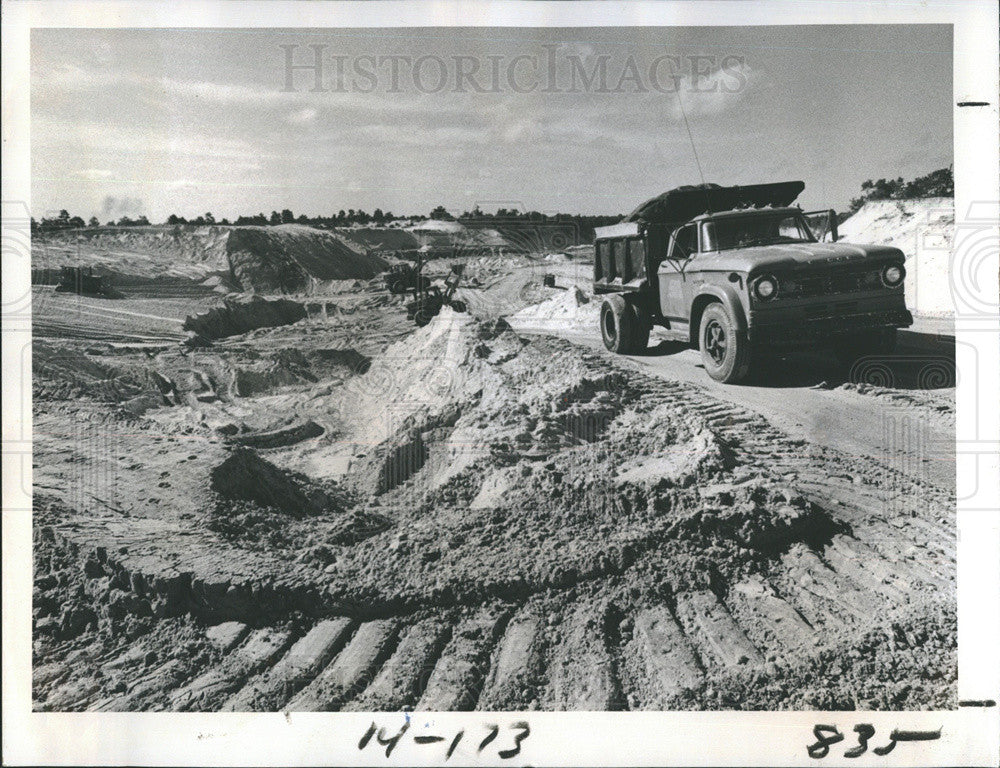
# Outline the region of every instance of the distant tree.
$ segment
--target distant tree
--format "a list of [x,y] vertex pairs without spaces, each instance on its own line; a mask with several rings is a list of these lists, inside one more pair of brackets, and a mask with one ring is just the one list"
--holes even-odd
[[131,226],[135,223],[128,217],[123,215],[118,222],[118,226]]
[[282,219],[281,214],[276,211],[272,211],[268,222],[272,225],[277,225],[281,223]]
[[430,212],[430,218],[433,220],[454,220],[454,218],[443,205],[439,205]]
[[59,212],[58,219],[61,222],[67,225],[70,219],[70,215],[67,210],[64,209]]
[[213,215],[209,212],[204,214],[204,219],[205,223],[210,225],[215,224],[215,220]]
[[301,224],[307,224],[310,222],[309,221],[308,217],[304,214],[299,214],[301,215],[297,218],[297,222]]
[[861,184],[861,196],[851,199],[849,207],[850,213],[854,213],[869,201],[893,199],[912,199],[941,196],[949,197],[954,195],[954,181],[951,167],[937,170],[906,183],[902,177],[890,179],[867,180]]
[[72,228],[84,228],[85,224],[84,220],[78,216],[74,216],[69,220],[68,225]]
[[91,216],[88,222],[88,227],[97,227],[100,225],[99,221],[96,216]]
[[372,219],[376,224],[380,224],[384,222],[385,216],[383,212],[380,208],[376,208],[372,215]]
[[292,211],[288,209],[283,209],[281,213],[281,223],[292,223],[294,220],[294,215]]
[[229,226],[230,224],[230,220],[229,222],[228,218],[223,218],[219,223],[224,226]]
[[170,214],[172,215],[168,216],[167,223],[171,225],[185,224],[187,223],[186,219],[175,214]]

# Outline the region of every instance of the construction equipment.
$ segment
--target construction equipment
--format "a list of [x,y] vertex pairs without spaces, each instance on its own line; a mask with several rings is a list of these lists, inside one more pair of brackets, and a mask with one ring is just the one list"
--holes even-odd
[[[446,305],[459,312],[466,312],[466,307],[465,303],[454,298],[455,292],[461,280],[464,268],[464,264],[451,264],[451,270],[444,281],[444,289],[437,285],[429,284],[425,286],[419,284],[414,290],[414,300],[406,304],[407,317],[419,326],[425,326]],[[418,260],[418,273],[423,261]]]
[[110,295],[111,291],[104,277],[97,275],[93,275],[93,267],[61,267],[60,281],[54,289],[58,292],[70,292],[85,295]]
[[404,294],[408,291],[419,288],[426,290],[431,284],[430,279],[421,273],[422,260],[420,260],[417,267],[407,261],[393,264],[383,276],[387,290],[393,294]]

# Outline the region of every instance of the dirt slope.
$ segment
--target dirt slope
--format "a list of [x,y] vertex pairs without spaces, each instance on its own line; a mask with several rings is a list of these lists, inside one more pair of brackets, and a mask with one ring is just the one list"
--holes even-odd
[[210,281],[233,290],[265,292],[303,292],[320,281],[372,278],[388,266],[382,258],[371,254],[365,244],[334,232],[295,224],[270,227],[214,227],[164,226],[129,228],[103,228],[76,230],[35,239],[32,251],[33,270],[54,269],[68,265],[93,266],[98,273],[110,275],[116,285],[127,290],[136,285],[161,297],[173,282],[185,281],[194,286]]
[[[792,438],[752,410],[719,398],[702,386],[644,374],[609,356],[559,339],[521,337],[504,324],[447,312],[335,380],[307,361],[310,375],[247,398],[220,390],[212,399],[185,398],[136,419],[114,414],[104,399],[51,402],[37,414],[35,707],[52,710],[397,709],[929,708],[955,705],[953,492],[902,468]],[[69,408],[129,445],[91,452],[82,441],[69,457],[58,437],[59,410]],[[286,488],[279,498],[245,491],[248,476],[269,478],[268,488]],[[74,492],[73,473],[100,479],[83,499]],[[287,335],[308,330],[290,326],[256,336],[255,347]],[[247,432],[244,426],[284,420],[285,431]],[[77,363],[96,380],[112,374]]]
[[235,280],[243,289],[261,292],[304,292],[316,281],[354,279],[370,279],[389,266],[386,261],[375,255],[366,253],[364,248],[331,232],[294,224],[272,227],[242,227],[232,229],[227,244],[227,256],[231,272]]

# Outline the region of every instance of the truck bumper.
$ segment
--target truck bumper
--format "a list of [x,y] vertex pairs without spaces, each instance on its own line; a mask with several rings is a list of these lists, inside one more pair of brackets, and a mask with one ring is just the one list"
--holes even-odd
[[879,328],[907,328],[914,322],[911,313],[904,307],[895,302],[887,306],[887,302],[840,301],[826,305],[781,308],[777,307],[750,312],[749,323],[749,336],[752,342],[773,346],[793,346],[816,343]]

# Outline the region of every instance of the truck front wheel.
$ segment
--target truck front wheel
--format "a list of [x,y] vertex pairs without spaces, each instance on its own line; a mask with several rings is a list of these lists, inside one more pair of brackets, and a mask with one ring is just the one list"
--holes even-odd
[[722,304],[715,303],[708,306],[702,314],[699,333],[699,346],[704,367],[712,378],[723,383],[735,383],[745,378],[750,368],[750,345],[745,333],[740,331]]

